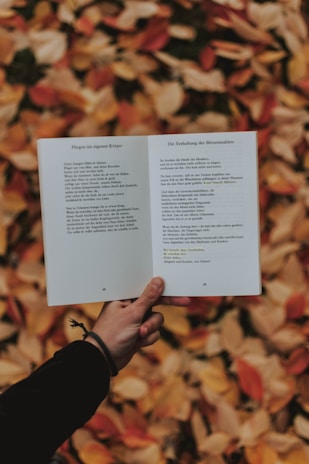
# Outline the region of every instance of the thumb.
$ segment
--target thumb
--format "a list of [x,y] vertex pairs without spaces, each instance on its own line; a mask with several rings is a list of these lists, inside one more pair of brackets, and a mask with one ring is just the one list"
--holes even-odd
[[140,297],[134,302],[135,307],[141,312],[141,316],[143,317],[147,311],[149,309],[153,306],[163,293],[164,287],[164,282],[162,278],[158,277],[153,277],[147,285],[144,290]]

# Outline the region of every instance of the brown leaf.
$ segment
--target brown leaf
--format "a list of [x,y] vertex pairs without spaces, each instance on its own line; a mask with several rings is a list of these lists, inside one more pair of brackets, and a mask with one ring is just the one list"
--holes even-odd
[[138,400],[143,398],[149,391],[149,387],[147,383],[138,377],[128,376],[124,376],[123,378],[119,379],[114,383],[113,388],[113,392],[125,399],[130,400]]
[[187,64],[183,66],[182,73],[185,85],[189,88],[202,92],[203,91],[219,92],[220,93],[225,91],[225,85],[224,76],[221,70],[217,69],[212,70],[207,72],[202,70],[191,64]]
[[244,393],[255,400],[260,402],[262,400],[264,393],[264,387],[262,378],[259,372],[253,366],[249,364],[245,361],[240,358],[236,360],[236,369],[240,384],[240,387]]
[[50,64],[55,63],[61,59],[65,53],[67,48],[65,33],[55,30],[47,30],[34,30],[30,31],[29,36],[31,47],[35,55],[37,62],[41,64]]

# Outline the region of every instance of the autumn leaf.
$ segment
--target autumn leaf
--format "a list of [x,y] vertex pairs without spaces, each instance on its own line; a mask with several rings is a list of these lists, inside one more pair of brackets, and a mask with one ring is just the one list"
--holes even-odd
[[90,328],[102,305],[77,305],[73,307],[47,307],[36,145],[37,138],[204,132],[257,131],[262,283],[263,291],[260,296],[193,297],[189,308],[164,307],[165,324],[159,342],[136,353],[130,364],[112,381],[110,393],[91,419],[60,447],[59,453],[71,464],[90,463],[162,464],[169,462],[205,464],[221,464],[238,456],[248,464],[304,464],[308,462],[308,421],[306,415],[308,400],[308,339],[309,199],[308,175],[309,161],[308,109],[309,97],[309,58],[308,9],[305,1],[263,2],[239,0],[214,0],[206,2],[179,0],[173,2],[124,0],[120,2],[83,0],[63,2],[3,0],[0,10],[0,175],[1,194],[0,217],[0,334],[1,344],[0,365],[1,389],[28,375],[33,367],[82,334],[68,326],[68,317],[73,314]]
[[306,305],[306,297],[304,293],[294,293],[286,302],[286,306],[287,318],[290,319],[297,319],[303,316],[305,311]]
[[140,33],[136,35],[135,42],[135,46],[141,50],[150,52],[151,51],[161,50],[165,46],[169,40],[169,34],[168,30],[169,24],[167,20],[158,18],[152,18],[148,23],[145,29]]
[[252,366],[245,361],[240,358],[236,360],[236,369],[242,391],[250,397],[255,400],[260,402],[262,400],[264,393],[264,388],[262,378],[258,371]]

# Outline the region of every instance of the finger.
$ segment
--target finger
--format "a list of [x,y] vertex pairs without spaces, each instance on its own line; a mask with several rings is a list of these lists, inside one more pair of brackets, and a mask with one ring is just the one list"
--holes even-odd
[[141,312],[141,317],[142,319],[148,309],[158,302],[157,301],[162,294],[164,289],[164,283],[163,279],[159,277],[155,277],[148,283],[144,290],[142,294],[133,304],[135,308]]
[[139,339],[137,343],[137,348],[141,348],[149,346],[153,344],[160,339],[160,331],[158,330],[154,332],[153,332],[146,337],[147,338]]
[[144,338],[148,337],[151,333],[159,330],[163,324],[164,322],[164,317],[162,313],[158,312],[152,312],[151,316],[143,323],[139,329],[139,337],[144,339]]

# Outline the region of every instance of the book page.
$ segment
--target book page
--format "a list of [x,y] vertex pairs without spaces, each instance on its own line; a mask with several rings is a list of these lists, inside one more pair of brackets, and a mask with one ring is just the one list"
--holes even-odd
[[74,138],[40,139],[39,144],[39,167],[47,283],[48,304],[52,305],[102,301],[134,297],[138,296],[152,273],[152,267],[150,233],[147,145],[146,139],[142,137],[101,137],[99,138]]
[[151,193],[152,231],[154,274],[162,276],[166,282],[165,294],[172,295],[205,296],[224,295],[248,295],[260,293],[259,227],[257,171],[257,145],[255,132],[167,135],[159,137],[149,137],[149,161]]

